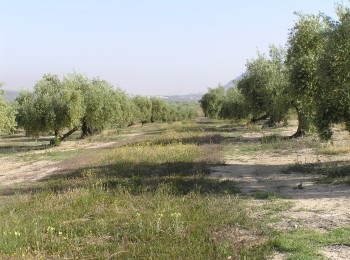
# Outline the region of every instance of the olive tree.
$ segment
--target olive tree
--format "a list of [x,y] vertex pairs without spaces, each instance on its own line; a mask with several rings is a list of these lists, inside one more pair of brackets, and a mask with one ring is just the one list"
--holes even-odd
[[114,99],[120,107],[119,111],[115,111],[117,116],[115,118],[115,123],[121,127],[124,127],[132,125],[139,121],[140,111],[139,113],[138,107],[127,94],[126,92],[119,88],[115,91]]
[[208,88],[208,92],[202,96],[201,100],[199,102],[202,109],[206,117],[214,118],[218,118],[222,108],[223,103],[225,96],[225,89],[224,87],[219,85],[218,87],[214,88]]
[[13,131],[16,126],[15,116],[16,112],[15,106],[12,104],[6,101],[4,97],[3,92],[1,89],[1,82],[0,84],[0,133],[7,133]]
[[248,61],[246,65],[247,69],[243,76],[237,83],[237,88],[244,97],[248,110],[252,117],[252,121],[269,118],[268,124],[271,126],[276,122],[283,120],[287,114],[290,104],[285,94],[288,83],[288,72],[284,64],[285,56],[284,49],[271,45],[268,58],[263,54],[259,53],[257,58]]
[[319,89],[315,92],[316,114],[316,127],[322,139],[330,139],[332,135],[332,123],[345,123],[346,129],[350,131],[350,50],[350,9],[344,6],[338,5],[337,8],[338,21],[327,20],[329,26],[326,34],[327,38],[324,48],[318,63],[319,83]]
[[152,123],[157,122],[167,122],[172,119],[171,118],[170,107],[168,103],[161,99],[159,98],[153,97],[151,98],[152,106],[152,112],[151,121]]
[[132,98],[132,102],[136,105],[137,110],[137,117],[141,122],[142,124],[146,123],[151,122],[152,112],[152,102],[150,98],[138,95]]
[[183,120],[192,119],[198,116],[198,104],[194,102],[175,102],[174,104],[173,102],[172,108],[174,111],[174,121],[179,121]]
[[49,74],[45,74],[42,79],[35,85],[34,92],[22,91],[17,99],[18,107],[18,112],[17,121],[19,125],[23,127],[29,136],[37,136],[42,133],[54,132],[56,141],[62,131],[68,129],[75,129],[80,123],[80,119],[84,110],[83,109],[83,98],[81,93],[65,84],[60,81],[57,76]]
[[226,95],[223,102],[222,107],[220,114],[220,117],[227,119],[241,119],[248,118],[249,114],[249,112],[245,98],[237,87],[231,87],[226,91]]
[[289,69],[289,78],[290,84],[288,90],[288,95],[290,96],[292,104],[296,111],[298,116],[298,128],[294,136],[297,137],[306,133],[313,124],[315,120],[315,112],[316,100],[315,95],[320,89],[321,80],[318,67],[321,55],[328,37],[327,38],[328,24],[323,15],[314,15],[298,14],[298,19],[294,26],[290,31],[288,42],[287,58],[286,63]]
[[96,78],[91,80],[82,74],[74,73],[65,75],[64,80],[64,85],[79,92],[83,96],[83,100],[81,104],[82,112],[79,119],[81,128],[82,135],[80,136],[84,137],[100,131],[115,122],[119,118],[121,118],[121,105],[118,99],[118,95],[111,84],[107,81]]
[[[18,105],[19,106],[17,120],[19,125],[23,127],[29,136],[37,136],[42,133],[54,132],[56,141],[58,139],[62,140],[77,130],[81,129],[83,137],[103,129],[108,125],[115,121],[117,112],[121,110],[117,99],[117,95],[111,84],[98,78],[91,80],[81,74],[73,73],[66,75],[61,82],[56,75],[46,74],[42,78],[36,85],[33,92],[26,91],[22,91],[17,99]],[[63,133],[64,129],[68,132]]]

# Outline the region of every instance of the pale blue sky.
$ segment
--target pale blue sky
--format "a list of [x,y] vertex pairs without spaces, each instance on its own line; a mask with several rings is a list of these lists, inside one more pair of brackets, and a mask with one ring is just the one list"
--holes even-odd
[[255,57],[257,50],[266,52],[270,43],[285,45],[289,29],[293,26],[295,19],[294,11],[316,14],[320,11],[334,17],[334,0],[246,0],[242,1],[226,0],[147,0],[24,0],[0,0],[0,80],[6,83],[4,88],[10,90],[31,89],[44,73],[52,73],[60,76],[73,71],[84,73],[90,77],[98,76],[127,91],[132,94],[155,95],[185,94],[203,92],[209,87],[214,87],[219,83],[225,84],[245,71],[246,60]]

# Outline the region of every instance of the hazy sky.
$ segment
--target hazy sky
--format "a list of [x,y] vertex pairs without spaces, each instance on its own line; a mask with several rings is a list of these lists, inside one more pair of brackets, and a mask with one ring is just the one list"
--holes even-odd
[[296,17],[292,12],[297,11],[316,14],[320,11],[334,17],[334,0],[328,0],[200,0],[33,0],[0,0],[0,80],[6,83],[4,88],[10,90],[31,89],[44,73],[52,73],[60,76],[73,71],[84,73],[89,77],[98,76],[125,90],[129,93],[148,95],[185,94],[203,92],[209,87],[214,87],[219,83],[225,84],[245,71],[246,60],[256,57],[257,49],[266,53],[269,43],[285,45],[289,30],[293,25]]

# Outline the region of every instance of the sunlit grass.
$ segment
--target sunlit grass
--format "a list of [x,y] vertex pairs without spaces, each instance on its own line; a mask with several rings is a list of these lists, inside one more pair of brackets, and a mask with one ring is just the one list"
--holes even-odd
[[348,244],[350,233],[350,227],[343,227],[327,232],[322,232],[311,229],[303,228],[297,228],[292,230],[288,232],[284,232],[279,235],[274,244],[277,249],[281,252],[285,253],[288,259],[327,259],[320,253],[320,249],[324,246],[338,244]]
[[[223,165],[227,154],[254,156],[262,153],[291,153],[304,149],[321,149],[319,141],[312,136],[299,139],[286,139],[278,128],[269,134],[253,125],[234,125],[227,121],[210,121],[202,119],[195,122],[185,122],[150,124],[122,129],[110,129],[79,142],[84,144],[104,142],[115,142],[114,148],[102,149],[88,149],[83,145],[72,150],[54,149],[28,153],[14,150],[13,155],[31,162],[47,160],[73,164],[79,160],[87,160],[86,164],[39,182],[14,185],[0,188],[0,259],[268,259],[274,250],[280,251],[291,259],[321,259],[320,248],[333,243],[346,243],[345,238],[350,235],[347,227],[322,234],[312,229],[293,229],[282,233],[273,229],[274,224],[281,220],[283,212],[290,210],[293,204],[284,200],[279,194],[263,191],[241,198],[234,181],[207,178],[212,166]],[[317,172],[325,175],[324,183],[347,178],[348,166],[339,163],[311,164],[298,162],[286,170],[306,173]],[[255,207],[260,218],[254,217],[250,203],[252,199],[265,201],[262,207]],[[37,142],[25,141],[19,145],[35,146]],[[67,142],[74,142],[80,137],[76,134]]]
[[350,146],[336,146],[330,145],[332,146],[328,146],[320,147],[318,150],[318,152],[321,154],[330,155],[334,155],[349,154],[350,152]]
[[[161,131],[112,150],[100,151],[98,155],[99,161],[88,168],[84,168],[31,185],[15,187],[16,199],[8,202],[0,208],[0,238],[0,258],[43,259],[54,258],[83,259],[87,258],[112,259],[232,259],[239,257],[256,257],[270,254],[269,240],[265,229],[246,215],[244,202],[234,195],[237,191],[234,182],[208,179],[209,167],[223,163],[223,138],[217,133],[209,133],[189,123],[161,125]],[[39,155],[50,159],[64,160],[78,156],[78,152],[56,152]],[[7,188],[6,194],[11,194],[11,188]],[[244,244],[236,241],[249,241]]]
[[[13,205],[1,211],[0,215],[3,220],[0,226],[0,253],[3,257],[10,256],[23,256],[27,258],[78,258],[97,257],[106,259],[113,256],[120,258],[136,259],[152,257],[159,259],[174,259],[178,258],[197,259],[206,259],[210,258],[225,259],[240,255],[240,251],[251,248],[251,244],[243,244],[238,248],[232,248],[233,239],[229,233],[222,232],[220,236],[216,235],[221,231],[236,228],[240,230],[258,228],[244,213],[244,204],[238,199],[228,197],[206,196],[193,192],[183,196],[176,196],[165,186],[160,186],[154,194],[146,192],[136,195],[130,194],[128,190],[120,187],[112,191],[97,187],[88,190],[83,188],[70,190],[59,194],[49,193],[41,193],[22,199],[22,203]],[[5,217],[12,211],[13,218]],[[253,245],[258,252],[259,245]],[[15,212],[27,212],[19,215]]]

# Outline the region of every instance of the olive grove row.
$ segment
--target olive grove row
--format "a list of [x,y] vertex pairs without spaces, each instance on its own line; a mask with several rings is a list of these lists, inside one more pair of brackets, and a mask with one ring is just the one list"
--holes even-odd
[[15,102],[12,104],[5,101],[1,94],[0,99],[0,132],[10,131],[17,127],[22,127],[28,136],[38,136],[39,134],[54,133],[56,143],[62,140],[76,131],[81,130],[82,137],[98,132],[110,126],[123,127],[137,123],[160,122],[168,122],[188,119],[197,116],[197,105],[192,103],[178,102],[180,103],[169,103],[159,98],[140,96],[129,97],[124,91],[120,89],[115,90],[111,84],[104,80],[98,78],[90,79],[84,75],[77,73],[71,73],[64,76],[62,81],[55,75],[49,74],[45,74],[41,80],[35,85],[34,91],[21,91]]
[[298,117],[299,125],[294,137],[301,136],[312,128],[316,129],[322,138],[329,139],[332,135],[332,123],[345,123],[346,128],[350,131],[350,8],[340,4],[336,8],[338,19],[334,20],[324,14],[314,15],[297,13],[298,18],[294,26],[290,31],[286,48],[271,46],[268,55],[258,53],[257,58],[246,61],[246,71],[239,80],[235,81],[235,86],[227,90],[220,86],[216,88],[210,88],[200,101],[201,106],[206,116],[239,119],[246,118],[251,120],[266,119],[269,125],[284,120],[291,109],[295,111]]

